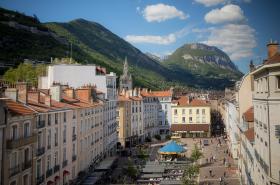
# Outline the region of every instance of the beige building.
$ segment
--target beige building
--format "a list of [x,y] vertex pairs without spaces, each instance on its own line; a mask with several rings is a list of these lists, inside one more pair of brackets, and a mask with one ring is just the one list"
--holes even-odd
[[[3,157],[2,165],[1,167],[3,176],[1,178],[2,184],[13,185],[27,185],[35,183],[35,174],[33,170],[36,164],[34,154],[35,156],[36,143],[37,139],[35,130],[36,112],[23,104],[26,103],[26,99],[22,94],[18,94],[18,91],[13,88],[6,89],[6,93],[13,96],[15,99],[7,99],[3,100],[4,107],[4,111],[0,111],[5,119],[6,117],[5,127],[2,133],[1,142],[3,141],[2,150],[1,150]],[[17,88],[23,88],[26,86],[24,84],[20,84]],[[23,103],[18,102],[22,101]]]
[[251,73],[253,75],[254,83],[253,104],[254,108],[255,124],[254,128],[255,132],[255,159],[256,157],[255,168],[256,172],[255,179],[255,185],[261,185],[280,184],[280,144],[279,146],[280,138],[280,122],[279,124],[280,116],[280,55],[278,46],[280,45],[278,43],[271,42],[267,44],[268,52],[268,58],[264,61],[263,65],[260,66]]
[[173,134],[175,133],[180,135],[182,137],[210,137],[211,135],[210,123],[211,124],[210,104],[203,100],[196,99],[192,99],[186,96],[182,96],[172,101],[171,110],[172,119],[171,130]]

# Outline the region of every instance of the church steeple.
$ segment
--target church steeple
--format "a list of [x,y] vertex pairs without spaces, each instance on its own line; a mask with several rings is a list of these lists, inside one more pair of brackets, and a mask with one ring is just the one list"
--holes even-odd
[[125,57],[125,59],[123,69],[123,73],[120,77],[120,90],[125,89],[129,90],[132,89],[132,78],[130,73],[129,75],[128,66],[127,57]]

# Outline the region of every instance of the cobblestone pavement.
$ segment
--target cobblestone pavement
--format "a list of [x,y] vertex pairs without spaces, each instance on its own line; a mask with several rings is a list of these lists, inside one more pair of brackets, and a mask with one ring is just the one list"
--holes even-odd
[[[209,145],[201,148],[203,153],[203,158],[199,160],[200,166],[201,164],[200,173],[198,179],[200,185],[208,184],[215,185],[225,184],[230,185],[236,185],[240,184],[239,179],[237,173],[237,165],[235,165],[233,159],[227,155],[227,146],[224,140],[220,137],[221,145],[218,145],[218,138],[205,138],[208,139]],[[188,150],[185,155],[189,157],[194,146],[196,144],[201,147],[200,143],[205,139],[195,138],[197,139],[187,138],[182,138],[181,141],[182,143],[187,144]],[[224,163],[224,159],[228,163],[227,168]],[[222,183],[220,182],[220,178],[224,179]],[[213,173],[210,175],[210,171]],[[211,157],[211,162],[209,161]]]

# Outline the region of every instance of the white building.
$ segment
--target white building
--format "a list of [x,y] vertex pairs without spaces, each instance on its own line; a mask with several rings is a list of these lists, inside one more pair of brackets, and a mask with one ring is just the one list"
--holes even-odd
[[253,101],[255,121],[254,125],[255,133],[255,156],[256,160],[255,165],[256,172],[255,179],[255,185],[271,185],[280,184],[280,115],[280,61],[279,44],[275,42],[271,42],[267,45],[268,49],[268,58],[264,62],[264,64],[259,67],[252,72],[254,82],[254,86]]

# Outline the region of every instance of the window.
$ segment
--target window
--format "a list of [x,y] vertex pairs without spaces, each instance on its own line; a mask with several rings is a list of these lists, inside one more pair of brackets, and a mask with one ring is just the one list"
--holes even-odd
[[206,121],[205,117],[202,117],[202,123],[205,123]]
[[12,128],[11,138],[12,140],[16,140],[18,137],[18,132],[17,125],[13,125]]
[[25,138],[29,136],[30,136],[30,123],[25,123],[24,126],[24,136]]
[[58,146],[58,128],[55,128],[55,146]]
[[23,185],[29,185],[29,182],[28,175],[24,175],[23,178]]
[[66,112],[63,113],[63,119],[65,123],[66,121]]
[[51,125],[51,115],[49,113],[48,118],[48,125]]
[[182,117],[182,122],[185,123],[186,121],[185,117]]
[[205,115],[205,109],[202,109],[202,115]]
[[189,109],[189,113],[191,116],[192,113],[192,109]]
[[38,161],[37,159],[36,168],[36,176],[38,179],[41,175],[41,159],[39,159]]
[[177,115],[177,109],[174,109],[174,115]]
[[276,76],[277,89],[280,89],[280,76]]
[[48,130],[48,135],[47,140],[48,144],[47,145],[49,150],[51,147],[51,129]]
[[185,114],[185,109],[182,109],[182,114]]
[[66,148],[63,148],[63,161],[66,161]]
[[24,161],[25,163],[29,162],[29,148],[26,148],[24,151]]
[[174,122],[177,123],[178,123],[178,117],[174,117]]
[[64,125],[63,136],[63,142],[66,143],[66,128],[67,130],[66,125]]
[[196,109],[196,114],[199,114],[199,109]]
[[47,158],[47,169],[50,170],[51,168],[51,155],[48,155]]
[[17,153],[15,152],[11,154],[10,167],[11,168],[12,168],[16,167],[17,163]]
[[192,123],[193,119],[192,121],[192,117],[189,117],[189,122]]
[[55,124],[58,124],[58,113],[55,113]]

